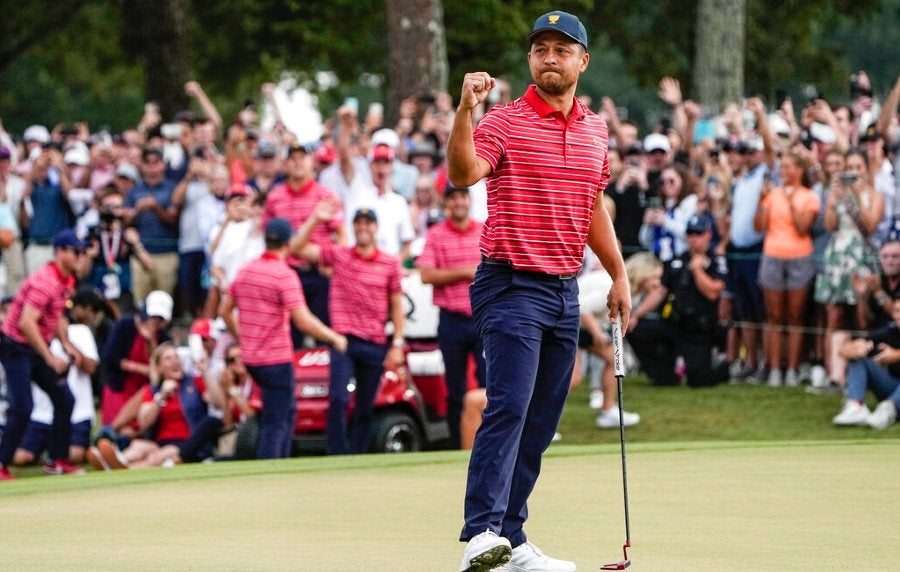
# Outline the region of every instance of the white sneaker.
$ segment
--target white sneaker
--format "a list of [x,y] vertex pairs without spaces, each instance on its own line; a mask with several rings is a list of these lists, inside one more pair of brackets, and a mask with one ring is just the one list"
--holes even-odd
[[465,549],[459,572],[487,572],[509,561],[512,553],[511,546],[507,538],[500,537],[492,531],[488,530],[470,539]]
[[[600,428],[617,428],[619,425],[619,414],[618,407],[614,407],[609,409],[601,411],[596,418],[596,425]],[[640,422],[640,415],[632,412],[623,411],[622,420],[625,427],[633,426]]]
[[591,391],[590,396],[589,404],[591,409],[597,410],[601,409],[603,401],[603,394],[601,390],[597,389]]
[[797,370],[789,369],[785,372],[784,382],[785,386],[790,387],[796,387],[800,386],[800,376]]
[[771,369],[768,375],[767,382],[768,387],[780,387],[782,384],[782,373],[780,369]]
[[828,384],[827,375],[827,371],[823,365],[815,365],[811,367],[809,379],[811,387],[822,387]]
[[832,419],[832,423],[836,425],[846,426],[865,425],[870,414],[871,413],[865,404],[852,400],[848,399],[845,403],[840,413]]
[[890,400],[886,400],[879,403],[871,414],[867,417],[866,422],[871,428],[882,430],[887,428],[896,422],[897,416],[897,409],[894,403]]
[[556,559],[547,556],[536,546],[530,542],[526,542],[512,550],[512,557],[506,565],[495,569],[491,572],[576,572],[576,566],[573,562]]

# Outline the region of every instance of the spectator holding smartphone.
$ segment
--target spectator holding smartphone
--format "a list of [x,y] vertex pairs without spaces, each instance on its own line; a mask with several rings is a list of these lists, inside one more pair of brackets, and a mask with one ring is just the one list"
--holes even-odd
[[[847,398],[841,412],[831,420],[837,426],[867,425],[876,429],[885,429],[895,423],[900,402],[900,300],[894,300],[891,307],[892,322],[865,338],[848,341],[841,349],[841,356],[850,361],[847,377]],[[879,401],[874,411],[870,412],[864,401],[867,391],[872,391]]]
[[[803,184],[807,164],[802,156],[793,153],[783,156],[781,163],[782,186],[764,185],[754,219],[754,230],[765,234],[759,275],[767,310],[766,350],[769,369],[768,384],[774,387],[781,386],[782,380],[789,386],[797,386],[800,382],[798,371],[803,344],[803,325],[808,298],[809,286],[815,278],[816,266],[812,256],[814,250],[810,231],[820,206],[817,194]],[[784,343],[783,326],[787,326],[787,369],[782,379],[781,361]]]

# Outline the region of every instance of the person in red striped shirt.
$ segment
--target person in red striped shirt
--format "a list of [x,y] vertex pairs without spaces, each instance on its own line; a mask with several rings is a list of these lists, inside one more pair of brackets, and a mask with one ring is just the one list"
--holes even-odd
[[53,355],[49,348],[51,338],[58,337],[68,355],[78,364],[83,357],[69,341],[67,334],[68,322],[63,313],[75,285],[74,273],[83,259],[88,244],[77,236],[73,229],[65,229],[56,235],[53,242],[54,259],[26,279],[15,298],[0,331],[0,360],[6,373],[8,407],[6,428],[0,443],[0,480],[14,480],[8,468],[27,427],[33,408],[31,385],[32,380],[49,396],[54,408],[54,416],[47,460],[43,468],[45,473],[54,475],[83,473],[81,469],[68,464],[72,411],[75,399],[63,377],[69,367],[69,362]]
[[[296,143],[289,147],[286,163],[287,180],[276,187],[267,195],[261,223],[263,227],[274,217],[283,217],[290,223],[293,229],[298,229],[309,217],[317,204],[325,198],[337,200],[336,195],[315,180],[314,157],[311,148]],[[329,278],[321,273],[317,267],[304,260],[289,254],[287,262],[299,275],[307,305],[316,317],[324,323],[329,325],[328,306]],[[321,244],[335,243],[339,245],[346,245],[343,212],[339,212],[328,223],[317,226],[311,240]],[[294,330],[294,344],[296,348],[302,339]]]
[[[292,250],[320,266],[334,269],[329,308],[332,326],[348,339],[346,353],[331,350],[329,404],[326,428],[326,453],[331,454],[363,453],[369,450],[374,410],[374,400],[384,368],[399,368],[404,362],[404,329],[405,315],[402,302],[400,259],[380,251],[375,244],[378,223],[375,211],[368,208],[359,208],[353,216],[354,247],[344,247],[309,243],[309,239],[316,225],[329,221],[340,208],[339,202],[326,200],[319,203],[312,215],[299,230],[292,243]],[[349,421],[347,415],[349,396],[347,385],[351,377],[356,379],[355,405]],[[388,345],[385,325],[389,318],[393,324],[392,342]]]
[[487,176],[488,214],[480,244],[483,257],[470,290],[473,318],[484,345],[487,368],[487,404],[470,459],[461,541],[467,541],[460,571],[482,571],[510,563],[499,570],[575,571],[574,563],[548,557],[529,542],[523,528],[528,513],[526,504],[540,471],[542,453],[551,443],[564,406],[576,354],[579,319],[578,290],[575,276],[582,264],[585,243],[590,246],[614,281],[608,299],[611,317],[627,327],[631,305],[625,266],[601,195],[610,178],[607,124],[575,97],[578,79],[588,66],[587,32],[576,16],[555,10],[538,18],[528,38],[530,47],[527,58],[533,82],[522,98],[490,109],[473,131],[474,109],[484,102],[496,81],[486,72],[466,73],[447,148],[450,180],[457,186],[469,186]]
[[431,227],[428,231],[423,251],[416,261],[423,283],[433,285],[433,303],[440,308],[438,338],[445,368],[445,377],[448,391],[447,404],[447,418],[450,431],[450,445],[454,448],[461,447],[460,426],[464,395],[467,389],[468,360],[471,354],[475,359],[476,373],[480,386],[484,388],[485,368],[481,339],[475,330],[469,297],[469,286],[474,279],[481,255],[478,246],[483,224],[469,218],[471,203],[469,188],[448,186],[444,194],[444,207],[448,214],[447,220]]
[[289,320],[300,330],[318,339],[332,344],[337,354],[342,354],[347,348],[347,338],[324,325],[306,306],[298,275],[285,263],[292,232],[291,224],[285,218],[275,217],[265,225],[266,252],[259,258],[249,263],[241,269],[222,300],[220,313],[236,341],[240,344],[243,360],[251,376],[260,386],[263,404],[263,412],[256,458],[282,458],[290,456],[296,407],[294,395],[295,381],[293,365],[293,350],[290,332]]

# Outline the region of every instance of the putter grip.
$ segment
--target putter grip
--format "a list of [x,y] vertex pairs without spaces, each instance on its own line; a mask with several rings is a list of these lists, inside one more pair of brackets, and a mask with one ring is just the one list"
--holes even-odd
[[625,376],[625,369],[623,351],[623,342],[620,318],[611,321],[612,329],[612,338],[614,359],[613,362],[615,376]]

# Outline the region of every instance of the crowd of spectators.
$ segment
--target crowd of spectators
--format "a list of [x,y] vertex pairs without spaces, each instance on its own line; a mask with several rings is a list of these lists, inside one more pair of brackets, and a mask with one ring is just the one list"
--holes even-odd
[[[352,308],[366,292],[365,283],[337,288],[343,297],[331,297],[338,274],[352,274],[353,263],[339,250],[361,240],[413,269],[431,228],[449,218],[466,226],[487,218],[487,197],[483,182],[468,189],[468,213],[453,213],[443,201],[449,184],[443,152],[455,111],[451,95],[440,93],[405,99],[395,123],[387,127],[381,106],[373,103],[361,117],[353,104],[340,107],[317,141],[301,141],[283,125],[271,83],[261,89],[276,121],[266,130],[250,106],[226,124],[198,82],[189,82],[184,89],[195,105],[166,119],[149,103],[135,128],[118,133],[92,132],[87,124],[33,125],[19,135],[0,130],[0,290],[14,297],[27,277],[54,259],[54,238],[71,228],[87,244],[74,272],[81,289],[69,306],[88,309],[70,317],[79,339],[86,338],[77,326],[90,325],[97,344],[79,347],[71,366],[96,380],[93,389],[101,405],[102,449],[73,439],[73,462],[85,455],[101,468],[154,465],[199,458],[214,447],[219,434],[260,412],[261,402],[231,336],[218,318],[219,310],[243,267],[266,251],[265,227],[274,218],[284,218],[303,243],[292,243],[285,259],[299,277],[307,307],[323,323],[354,332]],[[866,423],[870,415],[859,395],[866,379],[877,379],[877,428],[891,425],[900,401],[897,377],[863,368],[900,363],[900,350],[890,350],[896,336],[880,334],[874,347],[851,340],[894,324],[900,284],[898,109],[900,80],[880,103],[864,73],[859,73],[850,101],[828,102],[818,97],[797,106],[789,97],[770,107],[755,97],[706,119],[699,104],[683,99],[677,79],[663,78],[659,95],[670,108],[664,120],[644,134],[605,97],[597,111],[609,124],[611,180],[605,193],[629,269],[635,305],[629,340],[652,384],[704,386],[724,381],[796,386],[808,381],[812,392],[834,392],[850,385],[853,410],[834,422]],[[602,358],[610,352],[601,326],[591,317],[583,348]],[[504,104],[513,98],[508,84],[500,79],[488,105]],[[384,358],[357,355],[342,376]],[[608,394],[603,402],[602,427],[617,426]],[[384,333],[368,332],[363,339],[374,340],[397,362]],[[42,406],[32,421],[46,427],[50,418]],[[364,436],[353,432],[352,450],[364,450]],[[304,344],[304,333],[294,327],[294,347]],[[458,418],[461,398],[454,392],[452,408]],[[588,258],[585,272],[603,271]],[[456,279],[471,275],[471,260]],[[16,456],[23,463],[41,450]],[[158,439],[145,445],[148,427]],[[172,327],[191,325],[189,336]],[[344,408],[346,400],[336,395],[331,401]],[[184,345],[194,335],[200,348]],[[182,344],[170,345],[170,330]],[[344,436],[335,451],[347,451]]]

